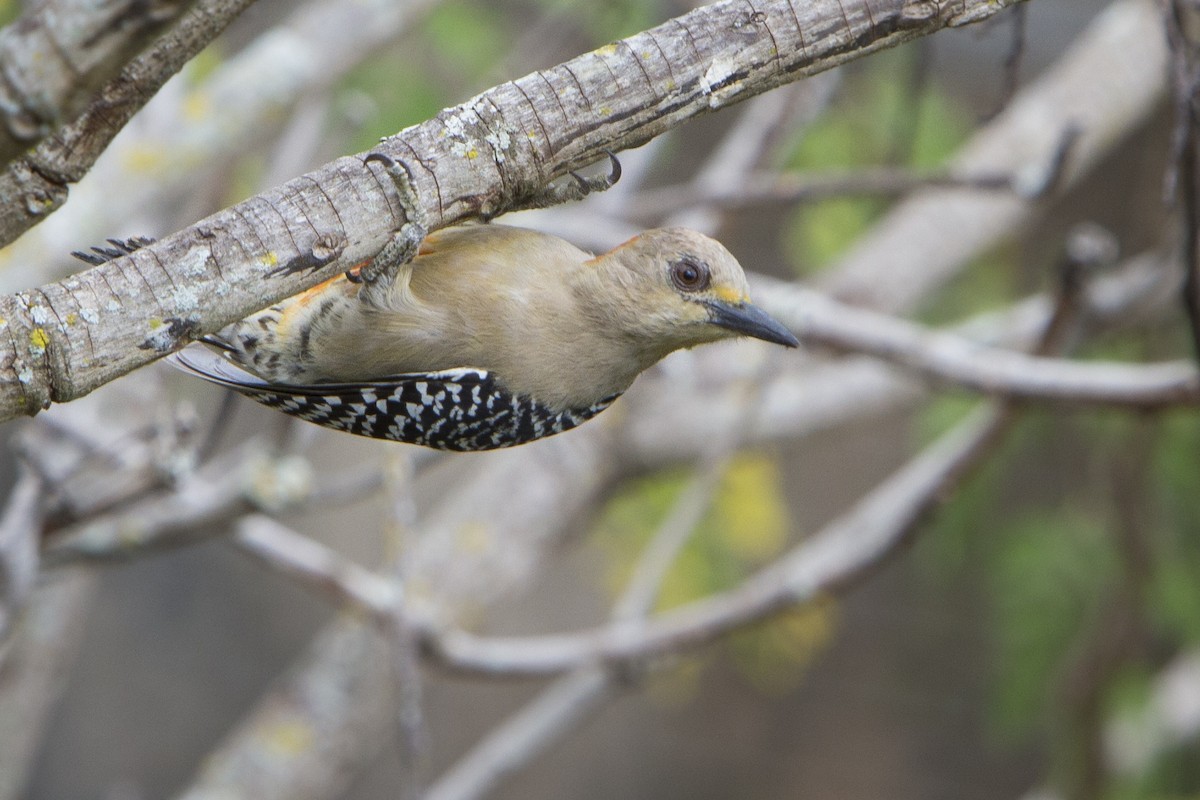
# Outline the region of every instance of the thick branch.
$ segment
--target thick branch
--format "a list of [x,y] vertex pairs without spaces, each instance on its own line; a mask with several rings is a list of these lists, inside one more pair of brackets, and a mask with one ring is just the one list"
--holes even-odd
[[[419,15],[437,4],[437,0],[312,0],[296,6],[289,16],[224,61],[211,73],[175,83],[173,90],[156,94],[147,111],[152,124],[129,126],[71,192],[71,200],[0,253],[0,292],[9,293],[70,273],[66,253],[117,235],[159,233],[167,227],[154,222],[160,215],[155,210],[174,205],[181,193],[192,191],[216,165],[263,146],[263,137],[276,130],[303,98],[320,97],[379,49],[399,39]],[[0,180],[0,192],[14,185],[37,194],[39,183],[27,184],[14,174],[21,162],[15,162]],[[146,156],[152,156],[153,179],[146,173]],[[261,186],[270,186],[294,174],[294,170]],[[219,113],[195,114],[196,109],[220,109]]]
[[0,32],[0,109],[4,109],[0,129],[0,163],[7,163],[63,122],[71,119],[85,106],[95,91],[112,77],[157,33],[193,5],[185,0],[104,0],[49,0]]
[[[698,9],[659,27],[493,89],[389,140],[380,149],[412,164],[422,204],[435,226],[515,206],[552,178],[598,157],[603,148],[618,149],[643,143],[680,122],[854,58],[944,28],[986,17],[1019,0],[967,0],[952,5],[896,0],[821,0],[801,6],[782,0],[770,0],[749,13],[743,0],[729,0]],[[0,312],[7,348],[0,358],[0,421],[77,397],[188,342],[375,255],[401,220],[391,186],[356,157],[347,157],[212,216],[144,250],[56,284],[0,299]],[[265,279],[283,265],[291,273]]]
[[10,243],[24,231],[66,202],[68,184],[80,180],[116,135],[142,106],[195,55],[209,43],[254,0],[199,0],[194,10],[183,16],[179,23],[127,66],[96,94],[84,112],[49,137],[30,153],[14,161],[0,176],[0,246]]

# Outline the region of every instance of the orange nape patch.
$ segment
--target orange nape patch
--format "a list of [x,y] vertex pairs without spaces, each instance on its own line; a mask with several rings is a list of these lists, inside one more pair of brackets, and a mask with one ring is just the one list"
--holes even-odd
[[612,248],[612,249],[604,253],[599,254],[581,263],[587,265],[593,265],[599,262],[601,259],[606,258],[615,252],[633,244],[642,238],[642,234],[636,234],[636,235]]
[[730,286],[721,285],[712,287],[712,291],[718,300],[731,304],[743,304],[751,301],[748,295],[735,288]]
[[295,296],[293,303],[296,309],[305,307],[324,294],[325,290],[337,283],[347,281],[347,275],[359,276],[362,269],[370,262],[364,261],[355,265],[344,273],[328,279]]
[[427,234],[420,244],[418,248],[417,256],[424,256],[433,254],[439,251],[440,240],[446,237],[439,235],[439,231],[434,231]]

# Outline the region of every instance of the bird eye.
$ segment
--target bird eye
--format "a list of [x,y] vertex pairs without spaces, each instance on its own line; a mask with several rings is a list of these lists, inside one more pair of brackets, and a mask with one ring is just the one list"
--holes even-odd
[[670,273],[672,281],[679,290],[687,292],[695,292],[700,291],[708,287],[710,280],[710,273],[707,265],[689,256],[686,256],[676,261],[670,263]]

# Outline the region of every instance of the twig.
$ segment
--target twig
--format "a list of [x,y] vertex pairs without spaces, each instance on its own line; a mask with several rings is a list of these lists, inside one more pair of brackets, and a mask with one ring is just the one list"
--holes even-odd
[[923,188],[959,188],[993,192],[1013,191],[1013,175],[1006,174],[958,175],[946,172],[924,173],[901,167],[869,167],[842,174],[808,174],[756,175],[735,191],[721,186],[702,188],[687,184],[645,190],[631,198],[627,214],[639,218],[656,218],[664,213],[697,206],[736,210],[762,205],[810,203],[844,196],[891,196],[902,195]]
[[4,75],[0,93],[4,124],[0,126],[0,162],[7,163],[51,131],[61,120],[73,120],[98,86],[119,71],[126,62],[145,46],[147,40],[189,8],[190,2],[138,2],[134,0],[100,3],[85,3],[48,0],[30,9],[20,20],[0,30],[0,70]]
[[1200,378],[1193,362],[1183,361],[1142,364],[1107,362],[1081,362],[1035,356],[981,345],[951,333],[932,330],[898,318],[848,306],[810,289],[775,284],[769,297],[760,297],[760,302],[808,344],[872,355],[920,374],[988,395],[1082,405],[1121,406],[1143,409],[1200,404]]
[[33,588],[38,569],[38,545],[44,511],[43,502],[43,484],[40,477],[24,467],[9,497],[0,521],[0,668],[4,663],[7,643],[16,617],[24,606]]
[[345,558],[332,549],[294,531],[276,520],[261,514],[248,514],[238,521],[228,542],[264,565],[318,591],[351,608],[368,613],[380,621],[390,623],[400,596],[399,584]]
[[556,681],[532,701],[490,732],[484,741],[450,769],[424,796],[424,800],[464,800],[481,797],[505,777],[515,772],[577,725],[579,720],[588,717],[611,692],[610,678],[604,670],[583,668]]
[[1167,185],[1172,191],[1180,218],[1182,256],[1185,266],[1185,279],[1182,291],[1182,301],[1187,316],[1195,358],[1200,359],[1200,235],[1197,230],[1200,225],[1200,214],[1198,154],[1196,93],[1200,86],[1200,66],[1197,62],[1198,45],[1189,34],[1186,19],[1195,15],[1181,0],[1161,0],[1166,31],[1171,53],[1171,70],[1175,117],[1172,139],[1172,160],[1168,166]]
[[992,110],[985,114],[984,119],[991,119],[999,115],[1015,96],[1020,85],[1020,76],[1021,66],[1026,47],[1026,35],[1027,9],[1024,5],[1012,9],[1009,19],[1011,20],[1011,39],[1003,63],[1003,84],[1000,96]]
[[743,626],[849,585],[862,577],[905,541],[922,515],[949,491],[963,472],[983,454],[1004,427],[1006,415],[989,408],[975,414],[913,460],[867,496],[853,510],[737,588],[635,623],[620,622],[588,631],[550,636],[482,638],[459,630],[431,636],[426,642],[431,656],[448,669],[497,676],[550,675],[590,664],[622,665],[684,651],[710,641]]
[[220,533],[219,526],[255,509],[251,480],[255,477],[254,466],[268,467],[255,455],[257,449],[252,443],[211,461],[209,465],[179,481],[172,489],[145,498],[100,516],[89,518],[55,533],[43,549],[43,562],[46,567],[56,567],[84,560],[99,563],[111,563],[123,561],[146,552],[183,546]]
[[69,183],[79,182],[116,135],[145,103],[196,54],[206,46],[254,0],[198,0],[177,24],[125,67],[91,99],[85,110],[36,147],[31,153],[11,164],[0,175],[0,195],[10,198],[23,198],[23,202],[8,202],[0,212],[0,246],[9,244],[27,229],[61,206],[66,201]]
[[1007,173],[959,174],[951,171],[921,172],[905,167],[868,167],[840,174],[756,174],[735,189],[720,183],[705,185],[688,184],[645,190],[630,199],[626,214],[640,218],[658,218],[665,214],[697,207],[705,207],[735,210],[770,204],[802,204],[849,196],[900,196],[924,189],[961,189],[988,193],[1003,192],[1027,200],[1041,199],[1060,183],[1067,164],[1067,156],[1079,137],[1080,129],[1075,125],[1066,125],[1043,165],[1035,165],[1033,172],[1027,165]]
[[398,752],[402,774],[401,784],[397,793],[401,800],[416,800],[422,793],[425,768],[429,759],[429,737],[423,707],[423,686],[420,662],[419,624],[404,599],[402,577],[405,571],[405,557],[410,549],[408,539],[413,535],[417,517],[414,489],[416,458],[411,447],[396,450],[387,461],[387,484],[390,506],[385,524],[387,573],[401,594],[393,602],[389,623],[384,629],[391,643],[391,664],[396,702],[395,717],[399,743]]

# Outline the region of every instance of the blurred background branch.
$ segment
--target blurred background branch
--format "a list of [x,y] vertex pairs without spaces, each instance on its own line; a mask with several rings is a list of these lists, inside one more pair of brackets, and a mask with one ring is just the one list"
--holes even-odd
[[[1191,327],[1177,300],[1190,278],[1188,204],[1161,205],[1162,175],[1186,179],[1179,123],[1168,120],[1168,64],[1183,110],[1196,20],[1185,3],[1093,0],[1079,9],[1038,1],[988,27],[946,33],[827,72],[670,131],[622,157],[624,181],[585,203],[506,217],[605,250],[646,225],[686,225],[720,237],[752,271],[755,300],[805,338],[805,349],[778,357],[747,342],[677,354],[645,377],[609,412],[570,434],[508,452],[455,457],[362,441],[294,423],[151,369],[9,430],[8,501],[0,532],[0,797],[208,798],[741,796],[885,796],[1166,798],[1196,793],[1196,638],[1200,630],[1197,387]],[[44,216],[0,255],[5,292],[50,280],[68,266],[64,254],[107,237],[168,232],[514,77],[548,67],[687,11],[680,2],[258,1],[148,102],[91,168],[71,161],[72,190],[9,229],[14,234]],[[176,50],[186,16],[126,67],[127,74],[156,52],[180,64],[219,27],[217,18]],[[10,168],[8,178],[104,116],[96,104]]]

